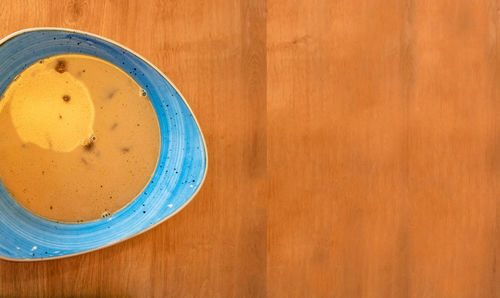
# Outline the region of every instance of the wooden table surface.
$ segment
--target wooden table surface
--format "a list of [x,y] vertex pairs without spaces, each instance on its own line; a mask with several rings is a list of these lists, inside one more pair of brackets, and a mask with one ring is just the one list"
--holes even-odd
[[210,164],[205,186],[189,206],[173,218],[153,230],[111,248],[68,259],[35,263],[0,262],[0,296],[262,297],[500,297],[500,122],[499,0],[431,0],[310,0],[118,1],[18,1],[2,0],[0,4],[0,37],[26,27],[47,26],[68,27],[100,34],[130,47],[158,66],[182,91],[197,116],[207,140]]

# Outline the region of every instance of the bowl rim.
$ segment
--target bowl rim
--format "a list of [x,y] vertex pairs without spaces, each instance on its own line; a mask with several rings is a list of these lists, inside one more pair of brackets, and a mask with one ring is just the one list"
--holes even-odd
[[202,139],[205,158],[205,164],[203,176],[201,181],[194,193],[176,210],[161,220],[134,234],[124,238],[93,249],[92,249],[70,254],[44,258],[26,258],[20,259],[7,257],[0,255],[0,260],[16,262],[31,262],[46,261],[66,258],[85,254],[103,249],[125,241],[140,235],[156,227],[175,215],[187,206],[198,193],[204,184],[207,175],[209,159],[208,158],[207,146],[205,138],[198,121],[190,106],[178,88],[160,69],[141,55],[127,47],[117,42],[103,36],[96,34],[80,30],[60,27],[34,27],[30,28],[27,28],[16,31],[0,39],[0,47],[9,40],[24,33],[38,31],[63,31],[91,36],[111,43],[129,52],[146,63],[158,72],[176,91],[191,113]]

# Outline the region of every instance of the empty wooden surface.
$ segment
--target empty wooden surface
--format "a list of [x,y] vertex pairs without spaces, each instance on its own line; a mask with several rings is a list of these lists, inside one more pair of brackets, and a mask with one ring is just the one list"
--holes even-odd
[[172,219],[139,237],[103,250],[67,259],[36,263],[0,262],[0,296],[264,297],[500,297],[500,213],[500,135],[498,118],[500,113],[499,2],[495,0],[420,0],[331,0],[289,1],[277,0],[203,1],[191,0],[169,1],[2,1],[0,5],[0,36],[25,28],[39,26],[69,27],[100,34],[130,47],[158,66],[182,91],[197,116],[207,140],[210,163],[206,184],[192,203]]

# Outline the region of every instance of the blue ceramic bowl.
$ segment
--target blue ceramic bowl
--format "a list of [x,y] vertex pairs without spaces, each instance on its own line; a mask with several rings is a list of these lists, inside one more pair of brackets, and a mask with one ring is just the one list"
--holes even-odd
[[14,78],[27,67],[43,58],[63,53],[79,53],[94,56],[109,61],[131,75],[148,93],[157,114],[161,131],[161,147],[159,161],[151,182],[133,202],[111,217],[93,222],[78,224],[58,223],[41,218],[31,213],[19,205],[9,194],[0,182],[0,259],[23,261],[29,261],[64,257],[83,253],[115,244],[147,230],[162,222],[183,208],[194,196],[200,188],[206,175],[207,163],[206,145],[198,124],[190,108],[176,87],[154,66],[136,53],[114,42],[92,34],[73,30],[53,28],[36,28],[17,32],[0,41],[0,94],[2,94]]

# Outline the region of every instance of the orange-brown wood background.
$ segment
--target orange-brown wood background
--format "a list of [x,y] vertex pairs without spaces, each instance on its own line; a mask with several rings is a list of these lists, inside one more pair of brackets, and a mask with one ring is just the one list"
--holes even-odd
[[117,41],[137,51],[159,67],[181,90],[196,114],[207,139],[210,163],[206,184],[191,204],[175,217],[151,231],[113,247],[73,258],[35,263],[0,262],[0,296],[267,297],[500,297],[500,185],[500,65],[499,48],[500,2],[495,0],[310,0],[118,1],[20,1],[0,0],[0,37],[26,27],[51,26],[74,28],[99,34]]

